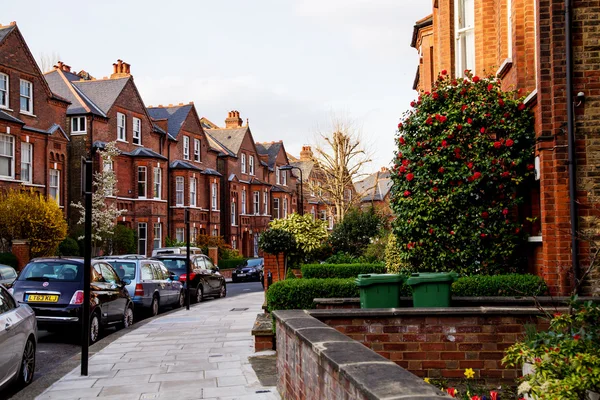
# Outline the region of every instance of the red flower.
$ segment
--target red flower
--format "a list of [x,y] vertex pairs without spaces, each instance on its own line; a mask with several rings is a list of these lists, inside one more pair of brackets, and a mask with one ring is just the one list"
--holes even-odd
[[402,129],[403,125],[401,121],[398,125],[398,128],[399,130]]
[[502,214],[506,216],[507,214],[508,216],[509,210],[505,208],[505,209],[502,210]]
[[413,101],[411,101],[410,106],[414,108],[416,105],[417,104]]
[[473,175],[473,179],[479,179],[481,177],[481,173],[479,172],[475,172]]
[[563,314],[559,312],[556,313],[552,315],[554,316],[552,317],[556,318],[561,316]]
[[450,234],[453,235],[456,233],[452,230],[451,232],[450,230]]
[[452,396],[453,397],[455,397],[457,393],[457,390],[454,388],[447,388],[446,390],[448,394]]
[[400,165],[399,171],[402,173],[406,172],[406,168],[403,164],[401,167]]
[[491,91],[493,88],[493,84],[488,84],[488,88],[487,86],[488,91]]
[[447,147],[447,142],[446,140],[442,140],[441,144],[443,148],[444,147]]
[[485,133],[486,129],[487,128],[483,127],[480,129],[480,131],[482,134]]
[[511,139],[507,139],[505,143],[505,144],[507,147],[511,147],[514,143],[515,142]]
[[497,149],[501,148],[502,147],[502,143],[499,141],[495,141],[497,142],[494,142],[493,146]]
[[467,121],[468,124],[472,124],[473,120],[470,118],[468,118]]
[[447,119],[447,117],[442,115],[441,115],[439,119],[440,123],[444,123]]
[[461,110],[463,112],[469,107],[466,105],[462,105]]
[[447,74],[447,70],[443,69],[441,72],[441,75],[446,75]]
[[438,191],[438,188],[437,187],[433,187],[433,191],[436,192]]
[[402,165],[407,166],[408,166],[410,162],[409,161],[408,159],[403,159],[402,164]]
[[510,176],[510,172],[506,171],[502,173],[501,176],[502,177],[506,177]]
[[405,144],[405,139],[401,136],[398,141],[399,141],[400,144],[403,145]]
[[444,173],[445,170],[444,167],[440,167],[438,170],[439,173]]
[[438,99],[439,95],[437,92],[433,92],[432,97],[435,101],[436,100]]
[[426,121],[426,124],[431,125],[432,125],[433,121],[431,117],[428,117]]
[[504,99],[499,99],[498,102],[499,106],[503,107],[505,104],[503,100]]
[[433,234],[434,232],[434,231],[431,227],[429,230],[429,234]]
[[473,163],[471,162],[470,161],[467,165],[468,168],[471,169],[473,168]]
[[488,234],[482,233],[480,235],[481,238],[485,238],[487,235]]
[[573,336],[573,339],[576,341],[580,340],[581,336],[578,334],[577,334]]
[[406,179],[409,181],[412,181],[414,179],[414,175],[413,173],[409,173],[406,175]]
[[463,125],[459,124],[456,126],[457,130],[462,130],[462,126]]
[[458,84],[456,80],[452,80],[451,84],[454,86],[458,86],[456,85]]
[[406,197],[410,196],[411,192],[407,190],[404,192],[404,196]]
[[489,217],[489,213],[485,211],[481,213],[482,218],[487,219]]
[[532,170],[536,167],[532,164],[528,164],[527,167],[528,170]]
[[414,247],[413,243],[409,242],[407,245],[407,247],[408,249],[412,249]]
[[475,395],[471,397],[471,400],[481,400],[481,397],[479,396]]
[[481,79],[477,76],[473,76],[472,80],[475,84],[476,83]]
[[496,391],[490,391],[490,400],[498,400],[498,392]]
[[518,108],[519,111],[521,111],[525,109],[525,105],[523,103],[519,103]]

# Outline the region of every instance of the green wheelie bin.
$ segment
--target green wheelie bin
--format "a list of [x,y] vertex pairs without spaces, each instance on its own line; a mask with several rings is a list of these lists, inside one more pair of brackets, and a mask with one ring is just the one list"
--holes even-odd
[[413,293],[413,307],[450,307],[451,299],[451,286],[458,276],[455,272],[444,273],[412,273],[407,280],[407,284],[411,286]]
[[393,274],[360,274],[356,280],[360,293],[360,300],[361,308],[397,308],[400,304],[400,289],[403,283],[406,279],[405,275]]

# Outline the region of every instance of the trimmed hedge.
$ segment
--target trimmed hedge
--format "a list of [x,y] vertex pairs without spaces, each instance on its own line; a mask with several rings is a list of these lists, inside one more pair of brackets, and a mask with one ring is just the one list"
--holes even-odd
[[286,280],[276,282],[269,287],[266,295],[269,313],[275,310],[302,309],[312,309],[316,306],[313,302],[313,298],[343,298],[348,297],[353,298],[359,296],[359,291],[354,278],[346,279],[307,279],[303,278]]
[[233,269],[242,264],[246,261],[246,258],[232,258],[234,259],[229,259],[219,260],[218,265],[220,270],[231,269]]
[[377,263],[375,264],[306,264],[301,266],[302,277],[307,279],[316,278],[324,279],[327,278],[355,278],[360,274],[382,274],[386,273],[386,268],[384,264]]
[[452,286],[452,291],[454,296],[469,297],[474,296],[537,296],[546,294],[548,289],[543,279],[535,275],[507,274],[509,275],[473,276],[459,278]]
[[16,269],[18,265],[18,261],[15,255],[10,252],[3,252],[1,253],[0,254],[0,264],[8,265]]

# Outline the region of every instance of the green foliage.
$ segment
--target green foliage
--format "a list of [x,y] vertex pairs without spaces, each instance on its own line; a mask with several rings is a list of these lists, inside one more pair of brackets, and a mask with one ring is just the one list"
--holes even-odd
[[286,279],[297,279],[297,278],[293,270],[293,269],[289,268],[287,272],[285,280]]
[[220,259],[219,260],[218,265],[220,270],[229,269],[233,269],[240,265],[242,265],[246,260],[246,258],[241,257],[243,258]]
[[387,244],[385,248],[385,256],[384,258],[388,273],[398,273],[402,271],[410,272],[414,272],[410,265],[402,260],[401,252],[398,246],[398,242],[396,237],[392,232],[388,238]]
[[327,258],[325,261],[326,264],[350,264],[357,263],[359,262],[358,258],[350,254],[343,252],[339,252]]
[[354,279],[288,279],[276,282],[269,287],[266,296],[269,313],[275,310],[300,309],[311,309],[315,307],[313,300],[315,298],[328,298],[359,297],[359,292]]
[[454,296],[535,296],[544,295],[547,291],[547,286],[543,279],[535,275],[508,274],[506,275],[496,275],[488,276],[478,275],[460,278],[452,284],[452,291]]
[[222,236],[213,236],[204,234],[200,234],[193,238],[189,239],[198,247],[200,247],[205,254],[208,254],[208,247],[218,247],[219,265],[220,266],[222,260],[237,259],[242,258],[241,254],[238,249],[234,249],[226,242]]
[[382,264],[306,264],[301,267],[303,279],[320,278],[320,279],[329,278],[355,278],[360,274],[381,274],[386,273],[386,267]]
[[358,257],[362,254],[373,238],[379,236],[384,225],[384,220],[376,211],[374,207],[370,207],[368,210],[364,210],[355,208],[346,213],[343,220],[334,226],[334,228],[329,238],[332,247],[335,252],[343,252]]
[[296,241],[293,234],[286,230],[273,227],[262,233],[259,238],[259,247],[264,251],[270,254],[277,255],[281,253],[287,254],[288,253],[296,248]]
[[271,229],[280,229],[292,234],[295,240],[295,248],[289,252],[290,260],[291,264],[294,265],[313,258],[315,254],[321,250],[328,235],[326,227],[328,223],[319,219],[313,219],[312,215],[306,214],[302,216],[295,213],[290,215],[285,219],[276,219],[270,222]]
[[80,256],[80,251],[78,242],[74,238],[70,237],[66,237],[59,245],[57,250],[56,255],[61,256]]
[[125,254],[137,254],[136,234],[134,229],[129,228],[122,224],[117,224],[114,228],[110,241],[108,242],[111,247],[112,253],[108,253],[118,255]]
[[467,72],[467,79],[454,80],[445,74],[439,77],[431,93],[423,93],[416,102],[411,103],[413,109],[405,114],[403,122],[398,125],[397,149],[392,172],[393,185],[391,206],[396,216],[393,230],[399,242],[400,259],[421,271],[455,271],[465,274],[491,274],[513,272],[518,265],[517,250],[525,241],[522,223],[509,217],[510,212],[524,201],[524,195],[534,175],[533,154],[534,132],[532,114],[514,92],[503,92],[499,80],[493,77],[481,79]]
[[186,244],[185,242],[181,242],[167,236],[165,239],[165,247],[176,247],[185,246]]
[[16,269],[18,265],[18,261],[15,255],[9,252],[1,252],[0,255],[0,264],[8,265]]
[[387,247],[389,235],[386,234],[379,237],[373,238],[369,244],[365,248],[362,255],[360,256],[360,260],[367,263],[385,263],[385,251]]

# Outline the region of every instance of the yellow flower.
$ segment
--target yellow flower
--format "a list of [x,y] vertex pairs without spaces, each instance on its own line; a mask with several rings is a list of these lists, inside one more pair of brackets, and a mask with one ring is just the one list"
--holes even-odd
[[424,381],[429,384],[430,384],[430,378],[426,377],[425,379],[424,377]]
[[474,377],[475,373],[472,368],[469,368],[465,370],[464,374],[466,378],[470,379]]

